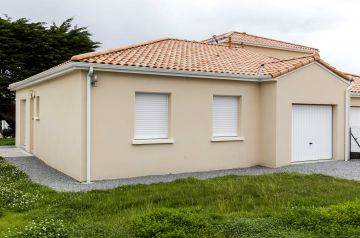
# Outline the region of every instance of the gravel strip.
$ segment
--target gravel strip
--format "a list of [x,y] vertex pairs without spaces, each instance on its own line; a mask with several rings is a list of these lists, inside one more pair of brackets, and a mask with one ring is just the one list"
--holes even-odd
[[0,146],[0,156],[5,158],[10,157],[23,157],[32,156],[32,155],[25,151],[21,149],[14,146]]
[[49,187],[57,191],[67,191],[71,192],[86,191],[97,189],[108,189],[124,185],[145,184],[174,181],[174,180],[182,178],[192,177],[200,179],[204,179],[229,175],[256,175],[273,173],[278,172],[296,172],[309,174],[314,173],[327,175],[352,180],[360,180],[360,160],[353,160],[348,162],[342,161],[328,161],[312,163],[296,164],[275,169],[258,166],[247,168],[223,170],[201,172],[147,176],[131,178],[98,181],[88,184],[79,183],[79,182],[60,172],[50,167],[40,160],[32,156],[19,156],[17,157],[5,157],[5,159],[12,163],[25,172],[29,176],[32,181]]

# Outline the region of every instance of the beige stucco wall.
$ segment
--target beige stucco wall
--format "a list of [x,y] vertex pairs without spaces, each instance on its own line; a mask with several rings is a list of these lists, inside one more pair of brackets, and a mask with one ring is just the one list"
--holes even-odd
[[340,160],[344,160],[345,152],[345,134],[344,130],[345,126],[345,90],[348,85],[318,64],[313,63],[291,73],[286,76],[279,79],[277,84],[276,103],[275,109],[276,113],[276,167],[280,166],[287,165],[291,162],[291,140],[292,104],[318,104],[333,105],[333,159]]
[[350,101],[350,105],[353,106],[360,106],[360,97],[351,97]]
[[[81,80],[84,76],[80,70],[48,81],[16,92],[16,121],[17,125],[16,136],[16,146],[23,146],[20,141],[23,125],[25,122],[25,149],[31,152],[47,164],[68,175],[80,181],[82,176],[82,167],[81,158],[83,158],[82,139],[82,99],[82,87]],[[36,106],[34,98],[34,110],[30,110],[31,106],[31,92],[40,97],[40,120],[33,120]],[[26,121],[20,120],[21,116],[21,108],[20,106],[21,100],[26,100],[26,110],[22,110],[27,114],[23,117]]]
[[276,167],[276,120],[276,106],[277,82],[264,82],[260,84],[260,118],[261,116],[260,125],[260,159],[261,165],[269,167]]
[[[132,75],[98,72],[99,87],[93,89],[92,162],[92,179],[127,177],[149,175],[246,167],[259,164],[271,167],[277,167],[291,164],[291,136],[292,104],[331,104],[334,108],[334,130],[333,134],[334,142],[333,147],[334,159],[344,160],[344,105],[346,84],[338,78],[318,64],[312,64],[282,77],[276,82],[251,83],[245,82],[151,76]],[[143,92],[159,92],[170,93],[170,137],[175,140],[175,144],[141,145],[132,145],[134,125],[134,97],[136,91]],[[238,95],[242,97],[241,126],[243,132],[239,135],[245,137],[245,141],[223,142],[211,142],[212,124],[212,98],[214,94],[233,95]],[[326,94],[323,86],[327,85]]]
[[[259,83],[231,81],[173,77],[111,73],[107,72],[98,72],[98,87],[93,88],[92,94],[92,176],[92,180],[130,177],[148,175],[213,170],[247,167],[259,164],[259,121],[260,117],[259,110]],[[151,92],[170,93],[170,138],[176,140],[174,144],[132,145],[134,126],[134,108],[135,92]],[[211,142],[212,134],[212,109],[213,95],[236,95],[241,96],[242,101],[240,118],[242,131],[241,136],[245,137],[245,141],[219,142]]]

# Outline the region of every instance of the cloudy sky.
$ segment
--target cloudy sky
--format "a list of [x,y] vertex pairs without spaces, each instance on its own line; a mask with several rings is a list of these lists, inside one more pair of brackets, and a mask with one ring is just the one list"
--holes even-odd
[[360,1],[356,0],[239,0],[119,0],[30,0],[0,0],[0,14],[6,14],[15,19],[22,17],[28,18],[33,21],[54,22],[59,23],[70,17],[75,17],[74,22],[80,26],[87,26],[93,35],[94,40],[101,42],[102,49],[115,47],[162,37],[174,37],[183,39],[200,40],[216,34],[231,31],[239,31],[302,44],[319,48],[322,58],[339,69],[348,72],[360,74],[360,32],[359,28],[360,18]]

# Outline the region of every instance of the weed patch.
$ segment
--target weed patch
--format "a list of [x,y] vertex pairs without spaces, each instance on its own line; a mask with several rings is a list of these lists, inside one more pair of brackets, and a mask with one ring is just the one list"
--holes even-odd
[[204,213],[199,209],[175,209],[163,208],[161,209],[156,209],[146,214],[136,218],[133,222],[132,227],[131,227],[134,232],[135,237],[151,238],[152,237],[176,237],[183,238],[190,237],[188,238],[205,237],[218,237],[216,229],[212,226],[212,222],[209,216],[204,216]]
[[360,237],[360,183],[321,175],[304,175],[292,173],[286,173],[255,176],[231,176],[201,180],[192,178],[178,180],[173,182],[144,185],[125,186],[113,189],[74,193],[60,193],[31,182],[25,174],[0,157],[0,237],[74,237],[78,238],[153,237],[163,238],[168,237],[221,237],[238,238],[293,237],[297,238],[310,237]]

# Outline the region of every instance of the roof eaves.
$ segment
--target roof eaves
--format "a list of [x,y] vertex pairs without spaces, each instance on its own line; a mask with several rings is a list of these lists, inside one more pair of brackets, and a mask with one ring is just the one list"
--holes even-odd
[[358,90],[354,90],[356,91],[351,90],[351,96],[354,97],[360,97],[360,91]]
[[12,84],[8,87],[11,91],[15,91],[24,88],[49,80],[67,73],[73,70],[78,69],[87,69],[92,66],[94,70],[103,71],[119,72],[124,73],[143,74],[156,75],[169,76],[188,77],[195,78],[216,79],[225,80],[248,81],[258,82],[272,79],[271,75],[259,75],[261,76],[253,75],[237,74],[208,72],[194,71],[183,70],[167,69],[144,67],[131,66],[127,66],[108,64],[103,64],[82,62],[78,62],[70,61],[69,63],[56,67],[50,69],[21,81]]
[[352,77],[346,74],[327,63],[321,59],[319,59],[318,62],[334,73],[347,80],[351,82],[352,81],[354,81]]
[[14,91],[15,91],[22,88],[27,87],[31,85],[39,83],[41,81],[46,80],[49,78],[53,78],[67,73],[75,69],[77,65],[81,64],[78,62],[74,62],[68,61],[68,62],[60,64],[60,65],[53,67],[47,70],[37,74],[18,82],[10,84],[8,87],[9,90]]
[[237,74],[228,73],[210,72],[199,71],[181,70],[174,69],[154,68],[148,67],[128,66],[107,64],[85,63],[94,67],[94,70],[99,69],[103,71],[115,71],[125,73],[151,74],[156,75],[171,76],[188,77],[201,78],[222,79],[229,80],[252,81],[258,81],[263,79],[267,79],[271,78],[271,75],[263,75],[257,76],[259,75]]

